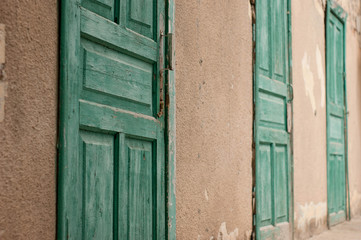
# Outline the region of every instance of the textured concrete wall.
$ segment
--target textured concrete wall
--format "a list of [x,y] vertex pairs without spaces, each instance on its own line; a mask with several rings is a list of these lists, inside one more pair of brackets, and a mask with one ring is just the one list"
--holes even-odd
[[6,76],[7,88],[6,92],[4,120],[0,122],[0,239],[4,240],[31,239],[55,239],[56,207],[56,139],[57,121],[58,31],[58,9],[56,0],[39,0],[35,1],[21,0],[0,0],[0,23],[6,24]]
[[252,154],[252,38],[250,11],[248,1],[231,0],[227,1],[199,1],[177,0],[175,17],[176,29],[176,69],[177,133],[177,182],[176,187],[177,201],[177,239],[216,239],[220,234],[224,237],[219,239],[243,239],[245,232],[251,230],[252,218],[251,202],[252,176],[251,160]]

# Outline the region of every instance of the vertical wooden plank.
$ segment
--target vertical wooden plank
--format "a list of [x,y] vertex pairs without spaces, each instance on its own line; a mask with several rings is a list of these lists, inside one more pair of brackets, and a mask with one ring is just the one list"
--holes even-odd
[[129,200],[128,202],[129,196],[129,188],[128,190],[129,182],[129,173],[128,169],[129,169],[128,153],[128,149],[125,143],[125,134],[119,134],[119,142],[118,146],[119,150],[119,165],[118,169],[119,175],[119,181],[118,194],[119,198],[118,213],[118,239],[129,239],[128,228],[129,224],[128,221],[129,215],[128,217]]
[[83,214],[84,221],[83,228],[83,239],[113,239],[113,199],[114,157],[114,137],[111,135],[101,134],[84,131],[82,131],[80,135],[80,149],[82,149],[82,154],[81,158],[83,163],[83,205],[84,209]]
[[[167,240],[176,240],[176,188],[176,170],[176,111],[175,82],[176,81],[175,74],[175,70],[171,71],[168,71],[167,75],[166,92],[166,99],[168,99],[168,102],[166,102],[166,137],[166,169],[167,189],[166,193],[167,205],[166,209],[167,215],[166,227],[167,235]],[[175,7],[174,0],[168,0],[166,7],[166,14],[167,18],[166,25],[166,32],[175,34],[174,23],[174,19]],[[173,61],[175,62],[175,52],[171,52]],[[168,50],[167,45],[165,50]]]
[[[81,232],[81,227],[83,222],[82,215],[83,208],[81,199],[82,193],[82,174],[80,170],[82,166],[78,160],[79,156],[78,150],[79,118],[79,106],[78,101],[79,95],[78,78],[79,80],[80,32],[80,23],[78,20],[80,17],[79,0],[69,0],[67,1],[61,1],[61,6],[60,45],[60,78],[59,91],[61,104],[59,104],[59,134],[58,169],[57,210],[57,239],[82,239]],[[73,186],[71,189],[67,186]]]

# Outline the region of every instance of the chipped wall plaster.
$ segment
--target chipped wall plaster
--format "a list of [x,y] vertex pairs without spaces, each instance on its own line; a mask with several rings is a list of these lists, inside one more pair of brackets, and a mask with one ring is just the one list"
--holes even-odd
[[326,0],[314,0],[314,5],[318,13],[322,16],[324,15],[324,12],[326,4]]
[[252,7],[250,1],[248,1],[248,15],[250,20],[252,20]]
[[[226,224],[227,223],[223,222],[220,227],[218,233],[217,240],[237,240],[237,238],[239,234],[238,228],[234,229],[232,232],[228,233],[227,229]],[[212,236],[210,240],[212,240],[214,239]]]
[[4,121],[5,117],[5,102],[7,95],[7,82],[3,81],[0,78],[0,122]]
[[316,49],[316,56],[317,72],[319,80],[321,93],[321,97],[320,104],[322,108],[325,106],[325,98],[326,100],[325,91],[325,77],[323,65],[322,56],[319,46],[317,44]]
[[[210,237],[209,240],[238,240],[239,233],[239,229],[237,228],[236,228],[231,232],[229,232],[227,231],[226,222],[223,222],[219,228],[218,232],[217,233],[217,237],[213,236]],[[202,240],[206,239],[208,240],[208,238],[202,236],[202,234],[198,234],[197,240]],[[251,234],[251,231],[247,231],[245,234],[245,239],[250,239],[248,238],[247,237],[247,233]]]
[[348,13],[348,17],[347,20],[353,30],[357,30],[357,20],[360,15],[361,9],[361,4],[360,0],[334,0]]
[[325,230],[327,227],[327,203],[325,202],[313,203],[315,202],[310,202],[302,205],[300,204],[296,204],[295,219],[295,239],[306,239]]
[[358,216],[361,214],[361,193],[355,190],[350,193],[350,199],[351,213],[351,217]]
[[314,115],[316,115],[316,103],[314,93],[314,79],[313,74],[310,68],[310,58],[307,53],[306,51],[302,59],[302,64],[303,78],[305,87],[306,95],[307,96],[309,97]]

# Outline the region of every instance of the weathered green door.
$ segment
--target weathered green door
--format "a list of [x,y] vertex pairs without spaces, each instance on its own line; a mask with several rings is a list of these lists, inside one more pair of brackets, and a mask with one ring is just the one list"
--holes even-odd
[[337,12],[341,9],[330,2],[328,5],[326,34],[327,34],[326,46],[327,82],[326,80],[327,90],[327,171],[328,211],[328,224],[331,226],[346,220],[346,199],[345,152],[345,93],[344,79],[345,75],[344,52],[344,23],[343,19],[338,17]]
[[255,147],[256,183],[255,188],[256,196],[256,214],[255,219],[257,239],[290,239],[292,236],[292,228],[290,220],[290,165],[291,152],[290,145],[290,130],[291,126],[287,124],[291,117],[291,106],[289,96],[290,84],[289,73],[288,50],[288,0],[258,0],[255,2],[256,12],[256,30],[255,34],[256,46],[255,78],[254,87],[255,121],[254,133]]
[[166,239],[165,182],[165,167],[164,114],[160,114],[160,88],[160,70],[163,66],[163,43],[160,31],[164,31],[165,13],[165,1],[157,0],[63,0],[61,11],[61,43],[60,118],[58,206],[58,239],[97,239],[102,240],[116,239],[143,240]]

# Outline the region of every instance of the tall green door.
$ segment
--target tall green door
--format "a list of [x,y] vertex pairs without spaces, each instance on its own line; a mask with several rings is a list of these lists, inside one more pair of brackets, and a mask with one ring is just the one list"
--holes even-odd
[[290,178],[291,156],[290,137],[291,125],[286,123],[291,123],[291,101],[289,94],[291,88],[289,74],[288,47],[288,0],[257,0],[255,4],[256,14],[256,25],[255,30],[256,52],[254,92],[255,115],[254,128],[256,179],[255,187],[256,209],[255,223],[257,239],[292,239],[292,233],[290,196],[291,184]]
[[328,206],[328,225],[332,226],[345,220],[346,218],[346,179],[345,170],[346,159],[345,136],[346,125],[345,118],[346,113],[345,94],[345,54],[344,49],[345,33],[344,24],[345,20],[341,17],[344,13],[338,6],[329,1],[328,6],[326,25],[326,49],[327,79],[326,83],[327,87],[327,176]]
[[166,221],[165,194],[166,190],[165,163],[165,120],[160,99],[164,99],[163,82],[159,75],[163,66],[164,38],[160,36],[165,27],[165,1],[157,0],[63,0],[61,10],[61,54],[59,155],[58,202],[58,239],[88,240],[93,239],[103,240],[116,239],[143,240],[166,239]]

